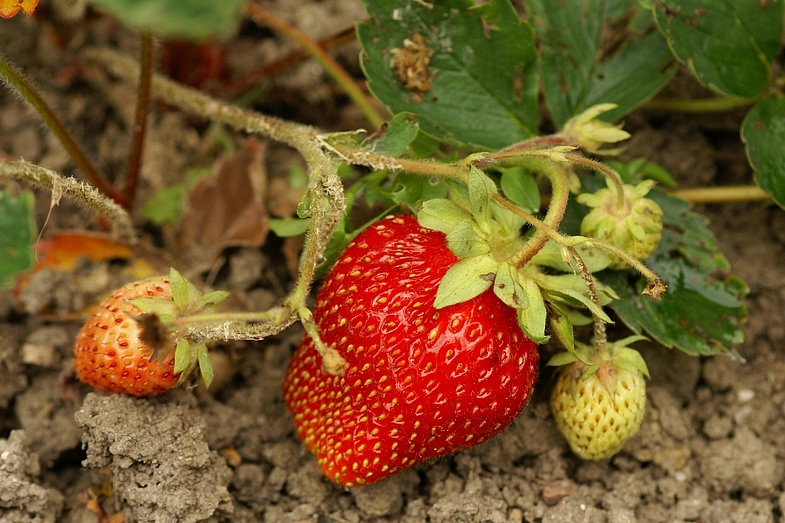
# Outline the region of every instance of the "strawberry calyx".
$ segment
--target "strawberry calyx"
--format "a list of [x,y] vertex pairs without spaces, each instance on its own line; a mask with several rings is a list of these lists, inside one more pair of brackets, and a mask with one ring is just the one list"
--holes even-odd
[[572,351],[561,352],[553,356],[548,362],[547,366],[558,367],[575,364],[581,369],[581,379],[585,379],[596,373],[601,383],[611,395],[615,394],[617,372],[612,369],[623,370],[638,376],[649,378],[650,374],[644,358],[638,351],[629,347],[631,343],[649,339],[644,336],[638,335],[633,335],[614,342],[607,342],[599,347],[576,342]]
[[203,294],[177,270],[170,268],[169,283],[172,293],[171,299],[163,297],[145,297],[129,300],[130,303],[141,310],[143,314],[133,317],[141,329],[141,336],[151,347],[162,347],[154,350],[153,358],[162,359],[174,348],[174,372],[180,375],[179,383],[186,381],[197,367],[206,386],[209,387],[214,375],[206,342],[199,340],[189,340],[176,334],[169,326],[177,319],[194,315],[214,312],[219,304],[227,298],[229,293],[225,291],[214,291]]
[[[644,260],[652,254],[659,244],[663,232],[662,210],[657,203],[646,197],[655,182],[648,179],[634,186],[627,184],[620,187],[606,177],[607,187],[592,194],[584,193],[577,197],[578,202],[591,208],[590,212],[583,219],[581,225],[581,234],[606,241],[624,251],[637,260]],[[629,263],[617,256],[611,255],[610,269],[624,269],[629,267]]]
[[[612,322],[601,307],[618,297],[610,287],[595,283],[597,300],[592,298],[583,276],[577,273],[572,260],[572,254],[551,240],[546,241],[524,266],[518,266],[516,255],[526,243],[519,232],[525,224],[522,218],[506,209],[493,199],[498,190],[493,181],[474,165],[469,168],[466,186],[453,187],[450,199],[434,199],[423,202],[416,213],[421,226],[444,233],[447,245],[459,259],[445,274],[439,286],[434,305],[438,309],[470,300],[492,287],[497,297],[518,312],[519,324],[526,335],[538,344],[547,342],[546,328],[550,317],[553,331],[566,346],[571,347],[573,325],[589,324],[593,319],[581,312],[587,310],[599,321]],[[587,270],[592,273],[607,268],[610,258],[600,250],[578,245],[571,251],[579,254]]]

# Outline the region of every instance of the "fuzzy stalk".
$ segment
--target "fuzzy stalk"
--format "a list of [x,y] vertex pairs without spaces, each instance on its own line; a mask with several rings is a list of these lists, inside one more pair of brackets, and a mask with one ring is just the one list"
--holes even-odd
[[130,216],[126,210],[92,186],[84,182],[71,177],[64,176],[56,172],[22,160],[8,161],[0,158],[0,177],[12,179],[37,187],[51,190],[53,204],[57,204],[62,195],[69,196],[83,207],[109,219],[117,236],[131,243],[136,242],[136,234]]

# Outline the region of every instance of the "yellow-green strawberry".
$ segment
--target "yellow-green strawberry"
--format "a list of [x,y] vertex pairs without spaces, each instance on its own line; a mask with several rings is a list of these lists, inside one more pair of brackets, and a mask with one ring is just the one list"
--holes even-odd
[[645,377],[649,376],[645,362],[638,352],[625,346],[629,342],[641,338],[636,336],[613,344],[593,355],[595,363],[585,362],[592,359],[591,351],[587,346],[579,347],[577,354],[563,353],[553,358],[548,365],[561,365],[551,396],[550,405],[557,426],[576,455],[585,460],[600,460],[608,458],[619,452],[628,440],[638,432],[644,416],[646,400],[646,388]]
[[[655,182],[647,180],[635,186],[624,184],[622,196],[618,188],[608,179],[608,187],[591,194],[585,193],[578,196],[576,200],[592,209],[583,219],[581,225],[581,235],[603,240],[623,250],[637,260],[645,260],[655,251],[661,239],[663,227],[662,216],[663,212],[657,203],[646,197]],[[620,256],[610,255],[611,261],[609,265],[610,269],[623,269],[629,266]]]

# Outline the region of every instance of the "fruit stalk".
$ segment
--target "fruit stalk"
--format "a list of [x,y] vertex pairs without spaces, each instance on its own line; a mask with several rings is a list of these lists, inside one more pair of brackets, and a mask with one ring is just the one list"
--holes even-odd
[[66,177],[56,172],[22,160],[8,161],[0,158],[0,177],[13,179],[52,191],[53,205],[57,203],[62,195],[67,195],[85,208],[109,219],[115,234],[122,239],[132,244],[136,242],[136,233],[129,215],[124,208],[92,186],[72,177]]

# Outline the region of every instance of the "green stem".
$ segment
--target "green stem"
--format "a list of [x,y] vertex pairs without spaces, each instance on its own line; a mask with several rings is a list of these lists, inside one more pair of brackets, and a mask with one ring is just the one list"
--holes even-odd
[[695,204],[724,203],[754,201],[767,201],[772,199],[772,196],[756,185],[747,185],[745,186],[732,186],[712,187],[690,188],[680,189],[669,191],[670,195],[675,196]]
[[697,99],[680,99],[656,98],[644,104],[643,109],[657,111],[663,111],[687,113],[700,114],[720,112],[725,112],[740,108],[747,107],[754,103],[755,99],[727,96],[725,97],[720,97]]
[[76,166],[90,183],[103,193],[128,210],[127,202],[122,193],[104,179],[84,152],[79,146],[59,118],[39,93],[25,77],[22,73],[10,64],[4,56],[0,55],[0,80],[5,79],[12,89],[19,93],[24,99],[38,114],[47,126],[59,140]]
[[571,162],[592,170],[599,172],[612,182],[617,198],[617,205],[620,209],[626,207],[627,205],[623,181],[618,173],[600,162],[575,154],[567,153],[565,156],[567,160]]
[[[531,260],[533,256],[542,249],[549,239],[549,230],[556,230],[561,222],[565,213],[569,198],[569,189],[567,176],[561,166],[549,160],[530,158],[531,168],[535,171],[544,174],[552,185],[552,195],[548,210],[542,222],[547,228],[539,227],[516,254],[510,259],[510,263],[517,267],[522,267]],[[527,220],[534,225],[531,221]]]
[[587,238],[582,236],[576,236],[566,237],[558,232],[555,228],[551,227],[543,221],[521,209],[499,194],[495,194],[493,198],[506,208],[540,230],[545,231],[549,239],[565,247],[570,248],[583,243],[590,247],[595,247],[620,257],[646,278],[649,282],[643,293],[655,300],[659,298],[666,288],[658,276],[641,262],[630,255],[623,250],[601,240]]
[[346,93],[374,127],[379,128],[385,120],[377,111],[368,98],[354,80],[337,61],[329,54],[315,41],[298,29],[256,4],[249,2],[245,6],[250,18],[260,25],[265,25],[297,42],[315,59]]
[[143,153],[147,119],[149,112],[151,97],[151,87],[154,57],[154,42],[151,34],[146,32],[141,36],[140,69],[137,93],[137,100],[132,131],[132,141],[126,173],[125,184],[123,188],[123,194],[129,209],[133,207],[137,189]]

